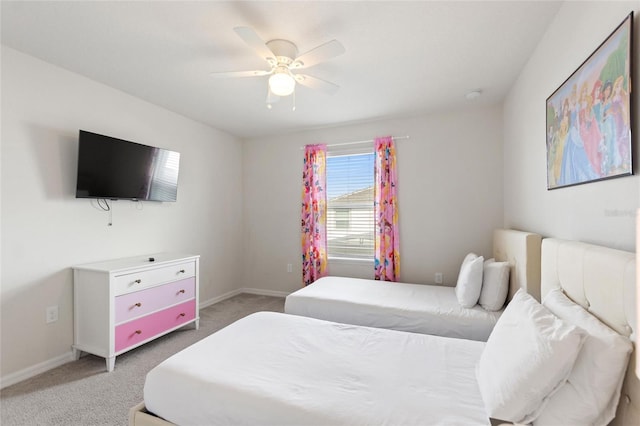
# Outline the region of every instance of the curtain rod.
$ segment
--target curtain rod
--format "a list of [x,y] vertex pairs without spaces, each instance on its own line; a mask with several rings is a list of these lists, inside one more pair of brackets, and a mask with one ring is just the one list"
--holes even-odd
[[[341,146],[352,145],[357,144],[372,143],[376,140],[374,139],[368,139],[370,140],[365,140],[349,142],[339,143],[329,144],[325,145],[328,147]],[[395,140],[393,141],[407,139],[411,138],[407,135],[405,136],[396,136],[398,137],[393,136],[391,137]],[[306,148],[303,146],[299,148],[302,150]]]

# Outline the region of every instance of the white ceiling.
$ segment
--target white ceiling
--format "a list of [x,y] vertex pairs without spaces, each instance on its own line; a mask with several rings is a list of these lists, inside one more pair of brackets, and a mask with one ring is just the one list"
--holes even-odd
[[[375,2],[367,1],[331,2],[318,1],[284,2],[137,1],[79,2],[54,1],[32,2],[2,0],[1,35],[3,44],[240,137],[247,138],[344,123],[414,115],[458,108],[468,108],[501,102],[560,7],[561,2],[533,1],[470,1]],[[305,70],[308,74],[339,84],[340,90],[332,96],[297,85],[295,110],[291,110],[291,98],[283,98],[269,111],[265,105],[267,77],[216,79],[208,74],[217,71],[267,69],[264,62],[232,29],[237,26],[250,26],[266,41],[280,37],[293,41],[302,53],[332,39],[340,41],[346,49],[345,54]],[[466,100],[465,93],[480,88],[484,95],[473,101]]]

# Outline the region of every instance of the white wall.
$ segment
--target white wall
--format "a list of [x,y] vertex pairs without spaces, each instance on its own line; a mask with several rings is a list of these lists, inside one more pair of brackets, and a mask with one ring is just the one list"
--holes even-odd
[[[545,106],[547,97],[555,91],[608,36],[629,13],[634,9],[634,72],[633,78],[635,91],[632,98],[634,118],[634,148],[637,155],[640,148],[639,92],[637,82],[640,82],[640,0],[628,2],[567,2],[563,5],[508,95],[504,105],[504,123],[505,225],[537,232],[547,236],[579,240],[631,251],[635,251],[634,220],[640,193],[640,177],[636,176],[619,178],[549,191],[546,188]],[[634,173],[639,173],[636,165]]]
[[[66,71],[2,46],[2,183],[2,272],[1,279],[2,358],[1,371],[4,385],[6,379],[68,360],[73,337],[72,320],[72,264],[165,251],[201,254],[201,303],[240,287],[237,273],[241,264],[242,206],[242,143],[231,136],[70,72]],[[113,203],[113,226],[107,226],[108,215],[86,199],[75,199],[75,190],[78,128],[182,152],[177,203],[165,203],[118,201]],[[59,322],[45,325],[45,308],[59,305]]]
[[[244,211],[245,221],[243,287],[254,287],[288,293],[301,287],[300,209],[303,145],[310,143],[336,143],[371,139],[376,136],[395,135],[409,135],[410,139],[397,141],[401,253],[401,279],[406,282],[433,283],[434,272],[443,272],[445,284],[455,284],[460,263],[467,252],[474,251],[487,255],[491,254],[492,230],[503,224],[502,175],[502,109],[498,107],[478,108],[472,110],[344,126],[250,140],[245,142],[243,157]],[[330,274],[373,277],[372,266],[330,265]],[[293,264],[293,273],[286,273],[286,263]]]

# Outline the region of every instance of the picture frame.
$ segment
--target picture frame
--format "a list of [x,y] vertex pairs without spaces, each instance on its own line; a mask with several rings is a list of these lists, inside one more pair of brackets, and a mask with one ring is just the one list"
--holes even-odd
[[550,190],[633,174],[631,78],[632,74],[632,36],[633,14],[632,11],[589,57],[546,100],[547,189]]

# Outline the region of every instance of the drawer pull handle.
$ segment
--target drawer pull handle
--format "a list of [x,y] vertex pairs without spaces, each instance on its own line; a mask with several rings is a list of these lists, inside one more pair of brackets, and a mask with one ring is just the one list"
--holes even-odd
[[183,313],[180,313],[179,316],[181,317],[183,317],[187,314]]
[[134,306],[136,307],[140,307],[143,305],[139,302],[137,303],[135,303]]
[[185,292],[184,288],[183,290],[182,288],[181,291],[180,289],[178,293],[180,293],[184,294]]
[[141,330],[137,330],[136,329],[135,334],[139,334],[138,335],[142,333],[142,331]]
[[179,273],[185,273],[185,271],[186,270],[183,269],[179,270]]
[[133,282],[139,284],[141,283],[141,279],[138,279]]

